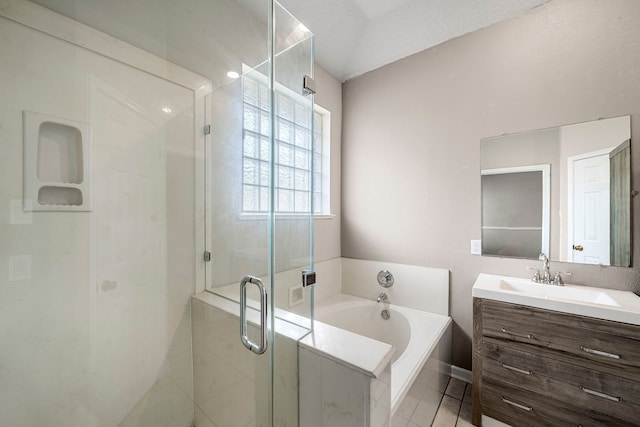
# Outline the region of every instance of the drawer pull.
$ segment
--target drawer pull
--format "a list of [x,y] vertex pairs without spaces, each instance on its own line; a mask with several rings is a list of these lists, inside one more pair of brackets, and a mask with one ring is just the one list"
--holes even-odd
[[589,348],[580,345],[580,349],[585,352],[591,354],[597,355],[615,359],[619,359],[622,357],[619,355],[602,351]]
[[520,334],[508,331],[506,328],[501,328],[501,332],[506,334],[523,338],[532,339],[535,337],[531,334]]
[[502,363],[502,367],[507,369],[513,371],[527,375],[531,375],[532,373],[532,371],[523,369],[510,365]]
[[583,392],[599,397],[616,402],[620,402],[620,397],[613,396],[600,392],[588,389],[582,386],[578,386]]
[[502,401],[507,404],[515,407],[522,410],[529,412],[533,411],[533,409],[532,407],[523,405],[502,397]]

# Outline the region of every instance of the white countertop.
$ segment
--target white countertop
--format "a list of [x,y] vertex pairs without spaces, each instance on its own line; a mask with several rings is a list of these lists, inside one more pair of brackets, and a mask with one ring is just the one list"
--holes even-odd
[[300,347],[329,358],[339,363],[357,370],[373,378],[378,378],[384,369],[390,362],[395,351],[391,345],[356,334],[315,320],[314,330],[299,342]]
[[[276,333],[294,340],[299,340],[299,345],[304,348],[315,353],[331,359],[338,363],[352,368],[370,377],[377,378],[390,362],[395,350],[391,345],[362,336],[318,321],[314,321],[314,330],[311,332],[306,328],[290,321],[276,317]],[[192,296],[193,299],[211,305],[235,315],[239,316],[239,304],[224,297],[205,291]],[[260,322],[259,315],[256,310],[248,309],[246,315],[249,323],[256,325]],[[256,305],[255,301],[248,301],[248,305]]]
[[561,288],[555,285],[534,283],[527,279],[480,273],[472,289],[472,296],[476,297],[529,306],[601,319],[631,324],[640,325],[640,297],[631,292],[596,287],[567,284]]

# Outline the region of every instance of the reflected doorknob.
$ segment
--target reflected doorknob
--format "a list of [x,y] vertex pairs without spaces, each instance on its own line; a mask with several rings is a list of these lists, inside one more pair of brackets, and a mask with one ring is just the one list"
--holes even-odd
[[584,249],[582,245],[573,245],[573,249],[577,251],[583,251],[583,249]]

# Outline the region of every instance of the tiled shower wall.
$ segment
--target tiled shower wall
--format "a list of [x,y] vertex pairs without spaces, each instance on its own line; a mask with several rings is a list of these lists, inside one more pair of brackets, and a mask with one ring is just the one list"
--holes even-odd
[[[27,2],[12,1],[0,14],[0,178],[0,333],[2,344],[0,348],[0,424],[39,426],[156,426],[187,427],[193,425],[193,387],[189,298],[195,289],[194,92],[153,75],[7,18],[5,14],[18,13],[25,20],[35,12],[36,22],[72,35],[96,34],[91,30]],[[91,212],[23,212],[23,110],[88,124],[90,131],[88,171],[93,177]],[[99,38],[115,51],[129,47],[105,36]],[[140,64],[153,57],[140,51],[132,58]],[[43,155],[42,163],[57,160]]]

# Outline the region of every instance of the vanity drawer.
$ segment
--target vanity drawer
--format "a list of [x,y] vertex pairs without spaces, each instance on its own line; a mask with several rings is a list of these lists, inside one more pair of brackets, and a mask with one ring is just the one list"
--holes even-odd
[[505,384],[491,382],[487,379],[483,383],[482,408],[485,415],[509,424],[515,427],[530,427],[548,426],[552,427],[565,426],[606,427],[617,426],[615,427],[637,426],[637,424],[631,423],[594,411],[589,408],[581,408],[566,404],[550,398]]
[[[545,396],[554,400],[583,408],[589,408],[597,412],[612,414],[631,423],[640,423],[640,415],[638,411],[640,404],[640,382],[602,372],[556,359],[551,355],[547,356],[547,350],[539,349],[534,352],[525,351],[517,346],[528,347],[520,344],[505,345],[496,340],[486,338],[483,344],[483,381],[508,383],[520,388]],[[581,362],[580,358],[575,361]]]
[[615,322],[589,318],[513,304],[483,300],[483,335],[560,351],[594,362],[594,366],[600,366],[625,370],[625,376],[640,380],[640,327]]

